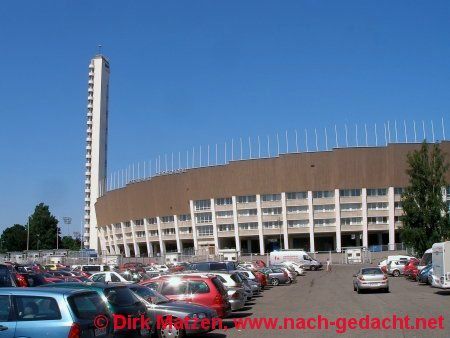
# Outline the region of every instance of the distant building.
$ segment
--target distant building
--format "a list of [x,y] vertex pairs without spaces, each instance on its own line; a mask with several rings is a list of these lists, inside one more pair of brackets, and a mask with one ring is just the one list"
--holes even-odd
[[89,65],[88,92],[87,118],[86,141],[86,158],[84,212],[84,246],[93,249],[98,250],[97,220],[94,205],[104,189],[104,184],[107,171],[107,147],[108,121],[109,81],[110,69],[108,60],[103,55],[97,55],[91,61]]

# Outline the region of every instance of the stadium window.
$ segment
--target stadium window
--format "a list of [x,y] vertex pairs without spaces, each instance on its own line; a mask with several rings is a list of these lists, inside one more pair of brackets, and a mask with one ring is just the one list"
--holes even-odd
[[280,201],[281,199],[281,194],[264,194],[266,195],[261,195],[262,202],[263,201],[267,202]]
[[228,198],[220,198],[216,199],[216,205],[232,205],[232,198],[230,197]]
[[290,192],[286,193],[286,199],[289,200],[307,199],[307,192]]
[[211,207],[211,201],[209,200],[198,200],[194,202],[195,211],[196,210],[209,210]]
[[330,198],[334,197],[334,191],[314,191],[313,194],[313,198]]
[[387,189],[385,188],[379,188],[377,189],[367,189],[367,196],[386,196],[387,194]]
[[343,197],[352,197],[361,196],[361,189],[343,189],[345,190],[340,190],[340,196]]
[[256,195],[251,195],[247,196],[238,196],[238,203],[251,203],[256,202]]

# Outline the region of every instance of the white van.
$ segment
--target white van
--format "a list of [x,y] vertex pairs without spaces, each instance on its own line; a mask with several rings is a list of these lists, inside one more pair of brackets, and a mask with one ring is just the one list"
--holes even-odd
[[450,289],[450,241],[439,243],[433,244],[432,249],[432,261],[434,286],[443,289]]
[[[419,271],[420,270],[422,269],[431,262],[432,262],[432,256],[433,250],[431,249],[427,249],[429,250],[426,250],[422,257],[418,266]],[[438,244],[437,242],[436,244]]]
[[310,270],[318,270],[323,266],[320,262],[310,257],[306,251],[302,250],[281,250],[279,251],[275,251],[271,252],[269,257],[271,265],[277,265],[286,262],[294,262],[299,264],[300,266]]

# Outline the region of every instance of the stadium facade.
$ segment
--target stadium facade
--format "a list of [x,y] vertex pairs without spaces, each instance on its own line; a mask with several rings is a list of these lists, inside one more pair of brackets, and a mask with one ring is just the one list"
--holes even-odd
[[[96,201],[96,212],[101,250],[105,253],[141,257],[163,255],[170,252],[218,254],[231,251],[261,254],[280,248],[288,249],[301,248],[311,252],[328,251],[340,251],[346,247],[364,247],[383,246],[393,251],[400,241],[399,234],[402,213],[401,196],[402,188],[408,185],[407,166],[407,153],[419,148],[420,144],[404,143],[378,147],[341,148],[328,151],[286,154],[271,158],[233,161],[225,165],[189,169],[129,183],[124,187],[107,192]],[[445,153],[450,154],[450,142],[444,141],[439,144]],[[443,188],[443,199],[450,200],[450,188]]]

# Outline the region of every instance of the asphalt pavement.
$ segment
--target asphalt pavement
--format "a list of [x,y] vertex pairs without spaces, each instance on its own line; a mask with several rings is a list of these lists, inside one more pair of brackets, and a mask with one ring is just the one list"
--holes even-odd
[[[372,292],[357,294],[353,289],[352,283],[353,275],[358,270],[358,266],[352,265],[335,265],[332,272],[320,271],[307,271],[305,276],[298,277],[296,284],[274,287],[265,291],[263,297],[256,297],[244,311],[234,312],[233,317],[243,320],[247,318],[268,317],[279,318],[275,329],[239,329],[235,327],[232,319],[225,320],[224,325],[228,326],[228,330],[216,330],[204,336],[206,338],[243,337],[247,338],[284,337],[429,337],[450,337],[450,291],[446,292],[410,281],[402,277],[389,277],[390,287],[390,293]],[[328,318],[330,322],[340,318],[361,318],[368,315],[372,318],[391,318],[393,314],[399,317],[408,315],[411,319],[411,324],[415,326],[415,317],[436,317],[443,316],[443,330],[408,330],[404,329],[388,330],[352,330],[348,329],[342,334],[337,334],[337,324],[326,329],[301,329],[303,321],[297,322],[297,318],[316,318],[320,315]],[[285,317],[295,318],[293,330],[289,326],[293,322],[288,322],[289,329],[281,329]],[[344,324],[341,320],[339,328],[343,328]]]

